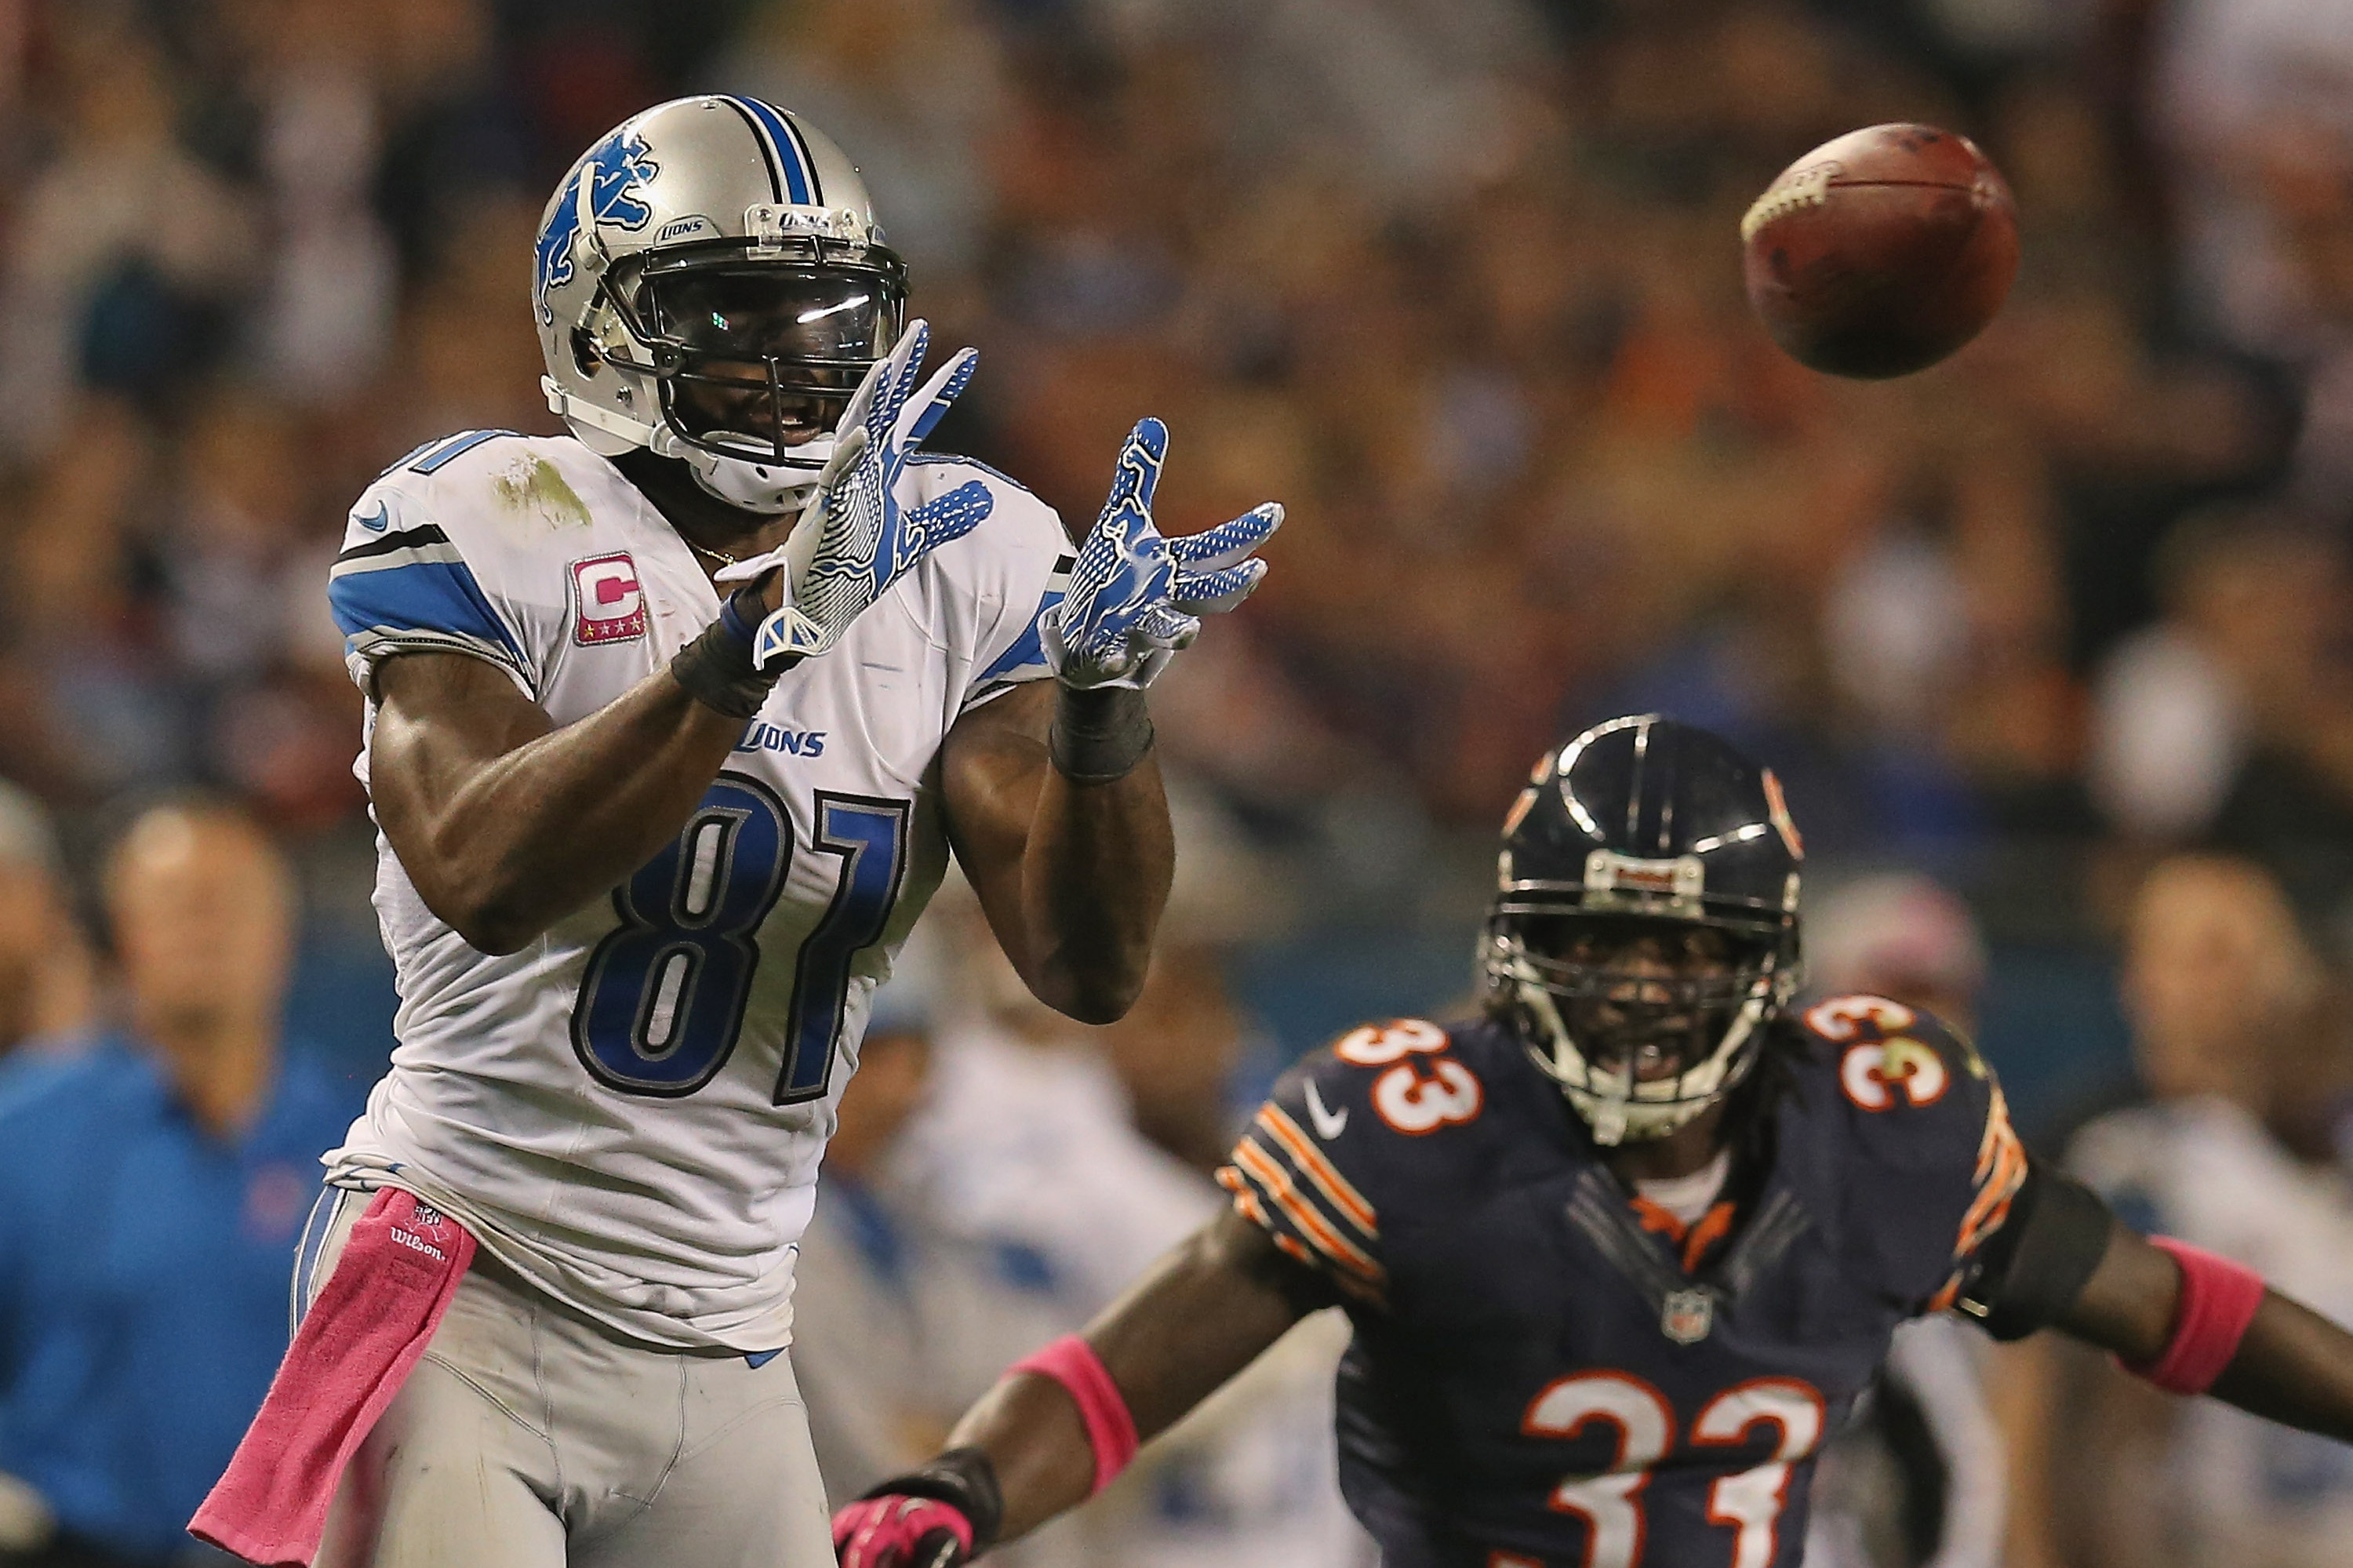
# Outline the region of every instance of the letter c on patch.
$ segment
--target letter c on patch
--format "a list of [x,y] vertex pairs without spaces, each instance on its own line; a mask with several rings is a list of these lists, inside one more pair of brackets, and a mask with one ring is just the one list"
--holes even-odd
[[632,558],[626,551],[572,563],[576,610],[574,636],[575,642],[588,646],[643,638],[647,630],[644,596]]

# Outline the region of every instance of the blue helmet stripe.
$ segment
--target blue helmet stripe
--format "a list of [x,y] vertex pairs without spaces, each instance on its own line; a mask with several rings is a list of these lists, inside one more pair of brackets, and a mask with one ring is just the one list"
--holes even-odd
[[794,157],[805,174],[810,194],[809,200],[814,204],[822,205],[825,199],[814,155],[797,122],[779,114],[787,134]]
[[745,113],[758,129],[785,185],[784,198],[795,205],[817,205],[823,200],[812,157],[796,128],[779,110],[759,99],[738,95],[725,95],[725,101]]
[[771,188],[772,199],[780,203],[786,199],[784,185],[779,175],[776,152],[771,139],[743,101],[731,96],[721,95],[717,101],[726,104],[735,112],[754,136],[755,144],[759,147]]

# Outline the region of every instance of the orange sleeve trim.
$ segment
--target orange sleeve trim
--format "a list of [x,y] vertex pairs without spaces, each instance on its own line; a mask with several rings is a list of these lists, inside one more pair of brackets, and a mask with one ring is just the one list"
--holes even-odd
[[1288,1241],[1294,1249],[1300,1245],[1278,1230],[1243,1176],[1231,1165],[1219,1168],[1215,1173],[1215,1180],[1233,1194],[1234,1207],[1243,1217],[1273,1235],[1279,1245]]
[[1234,1166],[1313,1245],[1339,1266],[1368,1280],[1379,1280],[1384,1272],[1377,1261],[1344,1236],[1299,1194],[1285,1171],[1250,1141],[1245,1140],[1234,1151]]
[[1216,1180],[1232,1193],[1235,1211],[1267,1234],[1280,1252],[1334,1282],[1347,1295],[1376,1304],[1385,1304],[1385,1297],[1376,1282],[1366,1280],[1345,1269],[1335,1269],[1331,1261],[1315,1253],[1295,1236],[1278,1227],[1245,1176],[1230,1164],[1215,1172]]
[[1978,1192],[1963,1219],[1955,1245],[1954,1257],[1966,1259],[2006,1223],[2014,1199],[2028,1173],[2027,1156],[2008,1116],[2005,1099],[1997,1083],[1993,1089],[1974,1175]]
[[1259,1111],[1256,1122],[1271,1135],[1331,1202],[1369,1239],[1377,1239],[1377,1212],[1280,1107],[1269,1103]]

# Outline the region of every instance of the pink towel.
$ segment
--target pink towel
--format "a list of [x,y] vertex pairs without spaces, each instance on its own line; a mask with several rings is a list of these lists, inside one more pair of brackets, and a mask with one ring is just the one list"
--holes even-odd
[[200,1540],[269,1568],[302,1568],[319,1550],[330,1504],[343,1468],[421,1357],[475,1255],[475,1238],[438,1211],[405,1191],[386,1188],[354,1225],[327,1283],[304,1318],[251,1427],[188,1529]]

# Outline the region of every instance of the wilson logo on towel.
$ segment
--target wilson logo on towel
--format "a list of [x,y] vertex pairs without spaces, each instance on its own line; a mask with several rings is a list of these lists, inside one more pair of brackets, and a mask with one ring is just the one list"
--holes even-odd
[[393,1226],[389,1233],[391,1239],[396,1244],[427,1255],[438,1262],[448,1262],[448,1255],[444,1250],[412,1233],[398,1226]]

